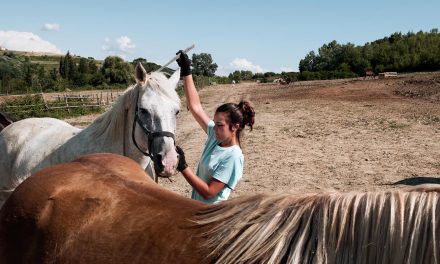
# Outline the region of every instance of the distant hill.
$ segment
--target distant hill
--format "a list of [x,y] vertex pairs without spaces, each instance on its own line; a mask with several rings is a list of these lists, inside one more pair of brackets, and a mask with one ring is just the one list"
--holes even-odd
[[3,50],[1,51],[7,52],[11,52],[17,55],[30,56],[28,57],[35,56],[39,56],[56,57],[58,58],[64,56],[64,54],[53,53],[47,52],[31,52],[23,51],[7,50]]

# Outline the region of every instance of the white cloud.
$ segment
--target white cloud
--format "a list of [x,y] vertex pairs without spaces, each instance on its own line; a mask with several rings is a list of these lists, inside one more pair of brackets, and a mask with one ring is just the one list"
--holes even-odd
[[132,43],[131,39],[126,36],[120,36],[116,41],[118,44],[118,46],[121,51],[129,53],[133,51],[133,49],[137,46],[133,43]]
[[216,75],[221,76],[227,76],[231,73],[238,70],[239,71],[250,71],[254,73],[262,73],[266,71],[260,66],[259,65],[255,65],[251,62],[246,59],[242,58],[236,58],[227,66],[218,65],[217,72],[216,70]]
[[136,45],[132,42],[130,38],[126,36],[122,36],[114,40],[107,38],[104,39],[104,43],[101,46],[101,50],[108,55],[117,56],[122,57],[125,61],[127,58],[127,54],[132,53],[136,47]]
[[218,76],[228,76],[231,72],[230,70],[226,68],[221,65],[218,65],[218,67],[215,73]]
[[131,40],[131,39],[125,36],[122,36],[114,40],[107,38],[104,39],[104,43],[101,47],[101,48],[104,52],[111,53],[116,53],[120,52],[125,53],[132,53],[136,46]]
[[55,23],[46,23],[42,28],[43,31],[59,31],[60,29],[60,25]]
[[104,44],[101,45],[101,50],[105,52],[110,52],[111,50],[111,40],[109,38],[105,38],[104,40]]
[[61,53],[61,51],[53,44],[48,41],[42,39],[37,35],[30,32],[4,31],[0,31],[0,46],[4,47],[7,49],[11,50],[35,52]]
[[260,73],[264,72],[263,68],[261,66],[257,65],[255,65],[251,62],[244,58],[235,58],[230,65],[230,66],[232,70],[233,71],[237,70],[250,71],[254,73]]

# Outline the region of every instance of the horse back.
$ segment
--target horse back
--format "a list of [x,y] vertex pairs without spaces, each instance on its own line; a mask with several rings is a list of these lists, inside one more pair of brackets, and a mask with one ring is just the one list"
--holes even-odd
[[63,121],[51,118],[30,118],[15,122],[6,127],[0,134],[0,155],[4,161],[0,165],[0,188],[5,189],[13,189],[33,171],[39,170],[38,165],[41,164],[45,157],[81,130],[70,125]]
[[203,205],[158,187],[145,173],[141,167],[130,159],[112,154],[93,154],[69,163],[52,166],[33,175],[19,185],[0,211],[0,263],[20,263],[24,262],[39,263],[53,262],[68,263],[78,262],[87,263],[142,263],[179,262],[186,258],[189,263],[203,261],[196,257],[191,261],[192,253],[197,250],[198,245],[194,238],[189,220],[195,212]]

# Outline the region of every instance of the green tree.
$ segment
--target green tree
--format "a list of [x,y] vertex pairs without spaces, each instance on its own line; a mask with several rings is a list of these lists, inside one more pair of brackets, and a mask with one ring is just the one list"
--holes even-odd
[[304,59],[300,60],[299,67],[300,72],[307,71],[314,71],[316,68],[316,64],[317,56],[316,56],[314,51],[310,51],[306,56]]
[[211,77],[214,76],[216,71],[218,67],[216,63],[214,63],[212,58],[210,54],[206,53],[203,53],[199,54],[193,54],[192,57],[193,74],[198,75]]
[[84,58],[80,58],[79,62],[78,71],[81,74],[85,74],[89,73],[89,64],[88,59]]
[[440,70],[440,35],[437,29],[433,29],[429,32],[420,31],[416,33],[410,32],[403,34],[399,32],[394,33],[387,37],[368,43],[363,46],[356,46],[350,43],[344,45],[338,44],[335,40],[319,48],[317,55],[312,51],[307,54],[305,58],[300,61],[299,67],[301,74],[300,79],[323,78],[350,77],[354,74],[358,75],[363,75],[366,69],[371,69],[376,72],[389,71],[407,72],[416,71],[427,71]]
[[241,72],[237,70],[235,71],[234,72],[229,74],[228,78],[231,80],[233,80],[237,82],[241,81]]
[[253,76],[253,73],[250,71],[240,71],[241,79],[242,80],[251,80]]
[[127,84],[133,81],[132,72],[132,66],[128,63],[124,62],[122,58],[114,56],[110,56],[105,58],[104,63],[101,69],[101,72],[107,84]]

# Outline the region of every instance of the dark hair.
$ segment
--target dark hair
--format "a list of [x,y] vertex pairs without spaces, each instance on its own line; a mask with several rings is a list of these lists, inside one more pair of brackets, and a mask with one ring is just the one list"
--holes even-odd
[[254,109],[250,103],[245,100],[240,100],[239,104],[231,103],[227,103],[222,105],[217,108],[216,112],[225,113],[228,120],[229,126],[231,130],[233,125],[239,123],[239,128],[237,132],[237,139],[240,146],[240,136],[242,132],[246,125],[249,126],[250,130],[252,131],[255,118],[255,113]]

